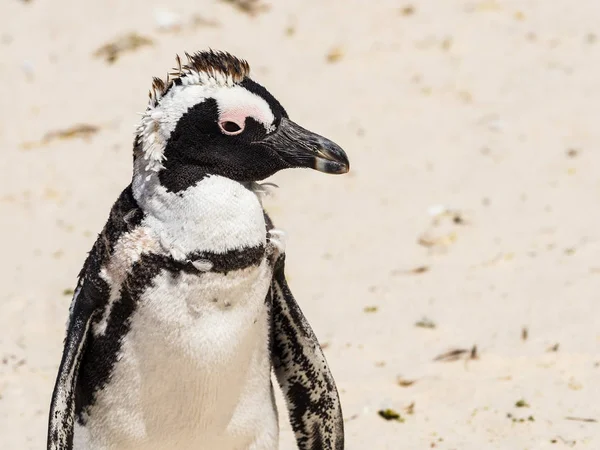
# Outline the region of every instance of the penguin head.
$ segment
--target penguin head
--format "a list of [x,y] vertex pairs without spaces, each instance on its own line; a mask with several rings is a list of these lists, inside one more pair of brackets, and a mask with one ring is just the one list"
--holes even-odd
[[155,78],[150,93],[150,100],[137,131],[134,154],[134,175],[148,179],[157,176],[160,183],[170,191],[177,192],[195,184],[206,175],[218,175],[242,182],[260,181],[285,168],[308,167],[327,173],[339,174],[349,171],[348,157],[339,146],[326,138],[305,129],[290,120],[284,108],[265,88],[249,78],[248,63],[227,53],[210,51],[187,55],[188,62],[183,66],[177,56],[177,66],[165,81]]

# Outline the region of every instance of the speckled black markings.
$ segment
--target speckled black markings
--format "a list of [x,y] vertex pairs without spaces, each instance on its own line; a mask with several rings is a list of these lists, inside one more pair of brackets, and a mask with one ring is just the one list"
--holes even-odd
[[[88,313],[79,307],[74,309],[76,316],[72,321],[70,327],[70,331],[65,343],[65,356],[61,364],[61,369],[57,381],[64,387],[66,398],[72,398],[73,394],[73,378],[68,370],[63,370],[63,368],[74,367],[74,374],[78,371],[83,353],[84,337],[87,333],[91,322],[92,314]],[[67,431],[72,430],[74,425],[73,402],[68,402],[62,411],[54,407],[57,400],[53,399],[50,415],[50,426],[48,430],[48,448],[54,450],[71,448],[73,440],[73,435]],[[83,308],[87,308],[86,304]]]
[[[276,376],[285,396],[288,406],[290,420],[300,450],[342,450],[344,446],[343,418],[336,386],[316,337],[302,313],[287,285],[284,273],[284,257],[281,257],[276,266],[271,288],[272,302],[272,335],[273,363]],[[316,394],[318,400],[313,400]]]
[[[98,276],[101,268],[113,252],[115,244],[122,235],[141,222],[142,217],[129,185],[122,193],[113,206],[107,223],[91,249],[78,278],[78,284],[71,307],[69,324],[65,341],[65,348],[56,381],[50,409],[47,448],[51,450],[64,450],[72,448],[74,422],[76,411],[76,382],[86,348],[86,340],[90,326],[108,300],[109,288],[108,284]],[[58,403],[62,395],[66,400],[66,404],[62,405]],[[128,214],[128,221],[123,220]]]

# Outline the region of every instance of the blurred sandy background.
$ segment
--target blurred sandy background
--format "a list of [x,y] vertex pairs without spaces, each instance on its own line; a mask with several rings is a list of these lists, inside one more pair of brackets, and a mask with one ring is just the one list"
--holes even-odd
[[[293,291],[324,346],[342,396],[349,449],[600,449],[600,125],[600,3],[596,0],[409,0],[405,1],[327,0],[245,1],[87,0],[3,0],[0,4],[0,249],[0,449],[44,449],[49,398],[62,348],[67,311],[78,272],[117,195],[130,182],[132,133],[140,110],[144,110],[152,75],[162,76],[173,66],[175,53],[211,48],[227,50],[250,61],[254,76],[282,101],[293,120],[340,143],[350,155],[352,172],[338,178],[310,171],[288,171],[273,178],[281,187],[268,204],[279,227],[288,231],[288,269]],[[282,449],[293,448],[290,426],[283,424]]]

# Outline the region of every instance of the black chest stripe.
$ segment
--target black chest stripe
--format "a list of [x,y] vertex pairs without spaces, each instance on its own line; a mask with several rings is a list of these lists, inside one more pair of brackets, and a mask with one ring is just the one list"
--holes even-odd
[[230,271],[243,269],[247,267],[259,265],[265,253],[265,246],[248,247],[240,250],[231,251],[224,253],[202,252],[198,252],[188,255],[188,260],[205,260],[209,261],[213,264],[211,272],[226,273]]
[[[201,277],[202,273],[189,262],[176,261],[169,256],[153,254],[144,254],[132,267],[121,288],[119,297],[112,306],[104,334],[97,336],[90,333],[81,365],[76,394],[75,412],[79,423],[84,424],[86,414],[95,402],[96,393],[107,385],[119,356],[123,337],[130,331],[130,320],[143,294],[153,283],[155,278],[164,270],[172,274],[175,280],[183,273],[194,274]],[[204,252],[190,255],[190,259],[204,259],[213,263],[212,272],[226,273],[259,264],[265,252],[263,245],[220,254]],[[101,320],[100,316],[95,322],[95,325]]]

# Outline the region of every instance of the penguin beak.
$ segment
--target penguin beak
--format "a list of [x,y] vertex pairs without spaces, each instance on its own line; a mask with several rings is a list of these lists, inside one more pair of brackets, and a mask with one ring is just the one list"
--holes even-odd
[[279,154],[282,159],[292,167],[308,167],[325,173],[336,174],[342,174],[349,171],[349,160],[343,149],[333,142],[315,133],[309,131],[284,117],[281,121],[277,130],[267,136],[260,143],[269,147]]

